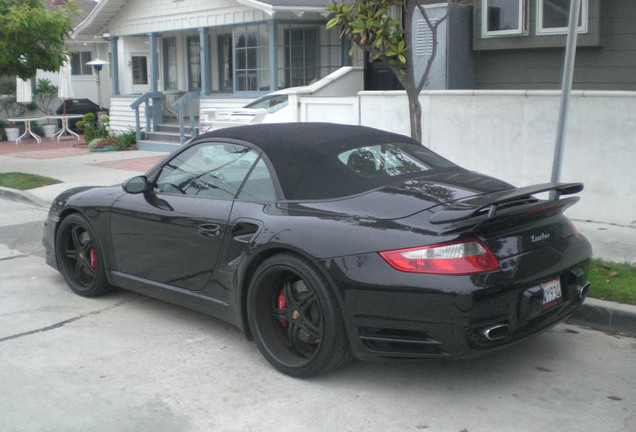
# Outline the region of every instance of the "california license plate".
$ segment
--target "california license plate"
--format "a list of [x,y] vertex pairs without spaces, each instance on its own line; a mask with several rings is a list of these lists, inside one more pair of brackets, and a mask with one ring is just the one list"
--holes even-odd
[[561,287],[560,280],[561,279],[557,278],[548,282],[541,284],[541,287],[543,291],[543,309],[548,308],[560,302],[562,298],[562,292]]

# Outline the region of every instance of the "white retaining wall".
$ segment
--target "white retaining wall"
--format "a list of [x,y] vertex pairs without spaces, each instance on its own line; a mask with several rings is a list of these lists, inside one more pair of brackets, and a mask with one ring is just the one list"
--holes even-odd
[[364,74],[363,68],[347,66],[339,69],[309,86],[290,89],[289,100],[290,107],[297,107],[292,110],[292,121],[297,122],[317,121],[350,124],[359,124],[359,100],[358,93],[363,90]]
[[[550,181],[555,142],[560,99],[560,91],[429,91],[421,94],[423,113],[423,144],[467,169],[478,171],[507,181],[517,186],[522,186]],[[575,91],[572,95],[563,161],[561,181],[581,181],[585,183],[580,202],[566,212],[571,218],[627,225],[636,225],[636,92],[611,92]],[[409,135],[410,129],[406,94],[402,92],[359,92],[359,108],[352,104],[348,123],[365,125]],[[324,121],[322,115],[303,115],[302,121]],[[328,106],[323,104],[315,113],[328,111]],[[306,103],[318,103],[307,98]],[[342,104],[333,107],[342,109]],[[359,114],[359,123],[354,120]]]
[[312,97],[302,98],[301,96],[298,106],[298,114],[300,122],[316,121],[345,124],[359,124],[359,97]]

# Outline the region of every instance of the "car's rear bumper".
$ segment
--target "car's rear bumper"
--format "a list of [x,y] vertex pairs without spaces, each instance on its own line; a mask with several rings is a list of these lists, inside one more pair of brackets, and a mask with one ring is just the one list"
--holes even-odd
[[[526,322],[521,322],[512,315],[495,317],[488,319],[474,320],[460,316],[449,322],[410,322],[398,319],[381,319],[357,318],[352,321],[350,339],[356,357],[363,360],[444,358],[460,359],[480,356],[539,334],[554,325],[568,318],[583,303],[583,298],[569,300]],[[488,340],[484,335],[486,330],[498,326],[505,326],[502,339]]]
[[[582,238],[577,250],[568,257],[543,266],[540,270],[527,266],[540,251],[500,261],[501,269],[496,272],[467,276],[442,276],[395,272],[378,256],[368,255],[331,260],[326,266],[340,298],[352,349],[357,358],[365,360],[443,358],[466,358],[479,356],[534,336],[569,317],[583,302],[586,294],[588,267],[592,251],[588,242]],[[537,295],[537,286],[558,277],[560,281],[562,295],[561,302],[543,310],[542,294]]]

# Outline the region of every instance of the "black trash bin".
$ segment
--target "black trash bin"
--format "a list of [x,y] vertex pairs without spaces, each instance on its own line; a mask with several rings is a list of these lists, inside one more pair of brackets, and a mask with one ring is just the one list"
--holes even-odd
[[[64,103],[60,105],[56,111],[56,114],[64,114],[64,105],[66,105],[66,114],[80,114],[93,113],[97,116],[97,111],[101,111],[98,105],[89,99],[85,98],[78,99],[67,99]],[[69,119],[69,127],[74,130],[76,130],[75,124],[82,119],[78,118],[76,119]],[[61,123],[57,126],[61,127]]]

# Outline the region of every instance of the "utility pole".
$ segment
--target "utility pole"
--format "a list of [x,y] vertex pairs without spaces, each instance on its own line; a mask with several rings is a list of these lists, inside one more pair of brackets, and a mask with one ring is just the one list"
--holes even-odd
[[[556,184],[560,179],[562,162],[566,132],[570,95],[571,94],[576,51],[578,31],[578,24],[581,7],[581,0],[570,0],[569,25],[569,30],[567,39],[563,71],[561,98],[557,135],[553,163],[551,182]],[[556,194],[552,191],[551,198],[555,198]]]

